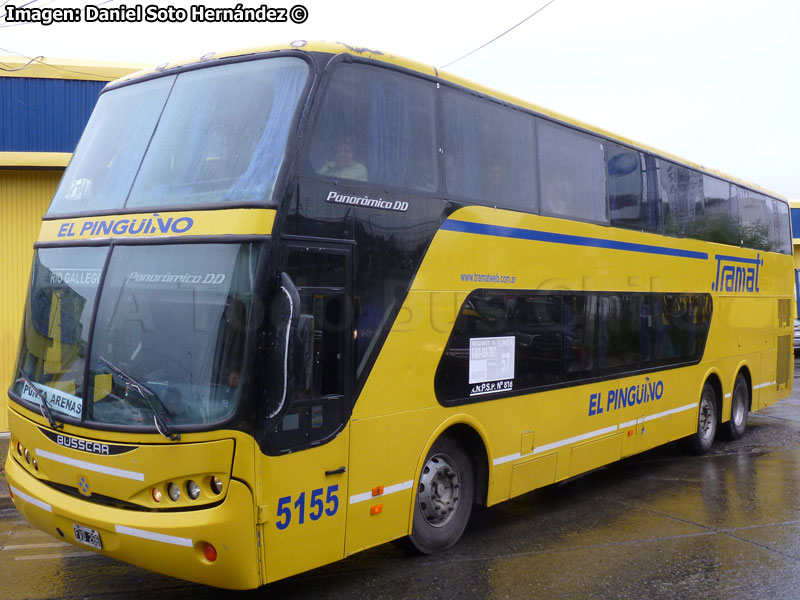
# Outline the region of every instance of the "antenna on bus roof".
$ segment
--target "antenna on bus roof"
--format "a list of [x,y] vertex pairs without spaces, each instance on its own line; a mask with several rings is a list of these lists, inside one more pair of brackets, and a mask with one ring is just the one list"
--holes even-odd
[[504,36],[536,15],[556,0],[550,0],[549,2],[507,30],[489,41],[458,58],[440,67],[440,69],[444,69],[469,56],[480,50]]

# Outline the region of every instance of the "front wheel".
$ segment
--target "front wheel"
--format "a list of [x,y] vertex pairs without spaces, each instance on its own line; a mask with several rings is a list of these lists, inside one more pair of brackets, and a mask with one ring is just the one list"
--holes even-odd
[[739,373],[736,378],[732,395],[730,420],[724,424],[723,431],[727,439],[732,440],[737,440],[741,438],[746,430],[749,413],[749,391],[747,383],[743,375]]
[[710,383],[706,383],[703,388],[699,405],[698,416],[697,431],[693,434],[686,438],[686,447],[691,453],[698,454],[703,454],[709,451],[713,443],[717,427],[717,411],[716,394]]
[[459,540],[467,524],[471,513],[474,496],[474,480],[472,463],[461,445],[451,438],[443,437],[436,441],[427,456],[418,481],[411,534],[408,539],[413,547],[421,553],[428,554],[448,548]]

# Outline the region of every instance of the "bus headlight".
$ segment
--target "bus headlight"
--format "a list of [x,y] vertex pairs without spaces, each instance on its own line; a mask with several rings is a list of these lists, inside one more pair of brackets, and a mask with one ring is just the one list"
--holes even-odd
[[172,482],[168,484],[167,491],[169,496],[172,501],[178,501],[180,497],[181,493],[180,488]]
[[220,478],[213,476],[210,481],[210,488],[214,494],[218,495],[222,492],[223,488],[223,484]]
[[186,484],[186,488],[187,494],[190,499],[195,500],[199,497],[200,491],[200,487],[195,481],[189,480]]

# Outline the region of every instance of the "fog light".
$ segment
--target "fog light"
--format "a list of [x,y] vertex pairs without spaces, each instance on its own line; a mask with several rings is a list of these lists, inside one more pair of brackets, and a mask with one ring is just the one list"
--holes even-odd
[[213,545],[209,544],[206,544],[204,550],[204,554],[206,558],[209,562],[215,562],[217,558],[217,552]]
[[172,501],[178,501],[181,494],[180,489],[177,485],[173,483],[169,483],[167,490],[169,496]]
[[199,497],[200,491],[199,485],[190,479],[186,484],[186,488],[187,494],[192,500],[196,500]]
[[158,488],[153,488],[151,493],[153,499],[156,503],[160,503],[162,499],[162,493],[160,489]]
[[218,495],[222,492],[223,488],[223,484],[220,478],[215,476],[211,478],[210,485],[211,489],[214,494]]

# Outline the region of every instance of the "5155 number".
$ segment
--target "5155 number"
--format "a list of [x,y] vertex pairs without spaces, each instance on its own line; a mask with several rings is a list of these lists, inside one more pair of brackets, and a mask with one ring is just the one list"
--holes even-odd
[[317,521],[325,515],[331,517],[335,515],[339,507],[339,499],[337,494],[339,487],[337,483],[326,488],[315,489],[310,492],[308,505],[306,505],[307,493],[302,491],[293,502],[292,496],[281,497],[278,502],[276,527],[280,530],[286,529],[292,522],[295,515],[298,526],[304,524],[306,516],[313,521]]

